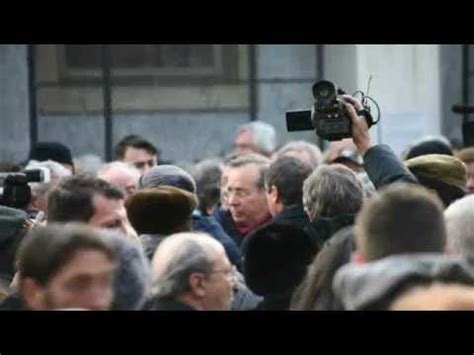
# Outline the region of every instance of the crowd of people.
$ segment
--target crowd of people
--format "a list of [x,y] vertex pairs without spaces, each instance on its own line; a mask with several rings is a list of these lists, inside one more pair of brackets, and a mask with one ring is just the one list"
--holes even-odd
[[345,110],[352,123],[352,138],[332,143],[322,152],[317,145],[304,141],[292,141],[278,148],[275,129],[267,123],[256,121],[239,127],[234,138],[234,151],[224,158],[211,157],[188,167],[163,162],[157,146],[139,135],[125,136],[115,148],[115,161],[89,168],[75,162],[69,148],[57,142],[41,142],[33,146],[26,163],[1,165],[8,172],[42,168],[50,172],[50,180],[26,184],[26,199],[14,199],[19,189],[4,186],[0,209],[0,310],[118,310],[185,311],[236,310],[474,310],[474,147],[453,148],[444,137],[428,137],[410,145],[399,158],[389,146],[373,143],[365,119],[357,115],[358,101],[345,96]]

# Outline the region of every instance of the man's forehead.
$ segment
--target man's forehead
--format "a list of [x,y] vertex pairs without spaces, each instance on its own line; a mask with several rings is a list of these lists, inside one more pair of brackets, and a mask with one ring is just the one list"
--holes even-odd
[[127,160],[127,158],[132,159],[151,159],[155,157],[156,155],[150,152],[143,148],[137,148],[129,146],[126,150],[124,156]]
[[97,275],[113,271],[115,267],[115,263],[104,253],[98,250],[86,249],[76,251],[74,254],[58,271],[55,275],[61,278],[65,278]]
[[237,181],[247,182],[256,184],[260,173],[260,169],[258,165],[253,163],[249,163],[251,164],[247,164],[237,167],[229,167],[226,176],[228,180]]

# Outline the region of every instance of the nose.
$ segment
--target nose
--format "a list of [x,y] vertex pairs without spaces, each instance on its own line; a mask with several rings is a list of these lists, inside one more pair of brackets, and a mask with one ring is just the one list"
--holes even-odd
[[226,197],[226,201],[229,206],[234,206],[238,204],[238,199],[235,193],[230,191],[228,191]]
[[469,178],[467,182],[467,186],[468,190],[472,193],[474,192],[474,177],[470,178]]
[[108,290],[98,289],[94,289],[96,290],[91,291],[90,295],[85,303],[84,308],[91,310],[102,311],[111,309],[112,297],[112,292]]

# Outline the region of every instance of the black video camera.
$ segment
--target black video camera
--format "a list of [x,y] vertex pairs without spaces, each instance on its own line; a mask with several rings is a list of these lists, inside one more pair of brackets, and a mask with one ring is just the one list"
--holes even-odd
[[26,210],[31,200],[31,189],[29,185],[30,182],[46,183],[50,181],[50,173],[49,169],[43,168],[36,169],[26,170],[18,173],[0,173],[0,187],[3,187],[3,191],[0,200],[1,205],[8,207]]
[[[311,110],[293,111],[286,113],[287,131],[297,131],[316,130],[316,134],[320,137],[329,141],[335,141],[351,137],[352,135],[352,123],[349,117],[347,117],[345,112],[344,101],[341,96],[346,94],[343,90],[339,88],[333,83],[329,81],[324,80],[316,83],[312,86],[312,91],[315,102]],[[363,109],[357,112],[359,116],[365,117],[369,128],[379,122],[373,120],[370,107],[367,103],[368,98],[378,106],[375,101],[360,91],[363,97],[362,103]]]

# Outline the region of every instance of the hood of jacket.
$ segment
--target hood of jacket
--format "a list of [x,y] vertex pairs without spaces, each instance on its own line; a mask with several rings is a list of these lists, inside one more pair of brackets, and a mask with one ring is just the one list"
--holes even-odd
[[420,284],[429,284],[434,282],[457,283],[468,285],[474,285],[474,261],[463,258],[447,256],[442,254],[422,253],[424,254],[407,254],[392,256],[373,262],[365,264],[348,264],[344,266],[336,273],[333,283],[333,290],[336,296],[342,303],[346,310],[384,310],[392,303],[397,295],[412,286]]

